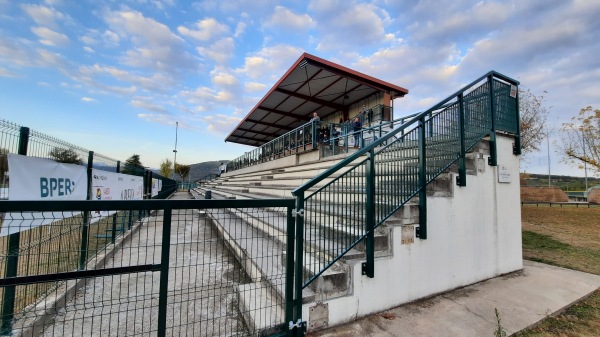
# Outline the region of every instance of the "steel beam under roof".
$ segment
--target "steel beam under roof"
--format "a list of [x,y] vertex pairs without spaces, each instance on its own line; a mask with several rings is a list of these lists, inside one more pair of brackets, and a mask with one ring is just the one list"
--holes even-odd
[[408,93],[407,89],[389,83],[306,53],[304,53],[234,129],[224,141],[254,146],[259,146],[305,123],[310,119],[313,112],[317,111],[321,118],[340,112],[347,112],[352,105],[378,92],[388,93],[393,97],[401,97]]

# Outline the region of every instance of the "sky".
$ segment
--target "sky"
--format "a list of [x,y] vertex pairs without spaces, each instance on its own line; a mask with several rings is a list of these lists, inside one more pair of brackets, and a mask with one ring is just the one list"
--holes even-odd
[[520,81],[521,87],[545,98],[544,104],[550,111],[547,125],[553,130],[550,139],[522,163],[521,171],[548,174],[548,144],[550,144],[550,173],[583,176],[582,170],[561,163],[561,155],[554,150],[560,139],[559,127],[586,106],[600,107],[600,0],[530,0],[477,1],[457,0],[375,0],[253,1],[107,0],[58,0],[28,1],[0,0],[0,118],[35,130],[119,160],[138,153],[144,165],[157,168],[166,157],[172,161],[177,132],[177,162],[185,164],[234,158],[253,148],[224,141],[225,137],[300,56],[306,52],[408,89],[410,93],[394,102],[394,116],[398,117],[427,109],[492,69]]

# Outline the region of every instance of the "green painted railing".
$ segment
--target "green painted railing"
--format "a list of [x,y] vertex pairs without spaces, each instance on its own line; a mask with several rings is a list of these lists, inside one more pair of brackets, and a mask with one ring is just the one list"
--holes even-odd
[[[383,128],[408,119],[413,116],[406,116],[393,122],[383,121],[384,116],[392,114],[392,107],[379,104],[370,108],[367,113],[362,113],[354,116],[348,121],[340,123],[329,123],[312,120],[234,159],[227,163],[227,171],[232,171],[288,156],[295,155],[302,152],[316,150],[320,146],[326,147],[325,156],[348,152],[349,143],[354,141],[354,135],[357,134],[356,140],[372,139],[376,134],[381,135]],[[352,125],[354,118],[359,118],[362,126],[361,130],[357,132],[353,131]],[[332,145],[330,149],[325,146]]]
[[[349,157],[293,191],[296,201],[296,207],[303,216],[297,216],[297,232],[304,247],[304,255],[296,259],[298,263],[304,263],[303,277],[297,287],[304,288],[355,246],[365,239],[367,261],[363,266],[363,273],[370,277],[374,276],[374,230],[416,195],[419,201],[419,224],[416,237],[427,239],[426,199],[426,186],[454,163],[458,162],[457,185],[466,186],[466,171],[465,154],[484,137],[489,136],[490,150],[490,165],[497,166],[496,149],[496,131],[512,134],[515,138],[514,154],[520,154],[520,135],[518,105],[518,82],[493,71],[466,86],[428,110],[423,112],[367,145]],[[325,253],[314,254],[314,247],[325,248]]]

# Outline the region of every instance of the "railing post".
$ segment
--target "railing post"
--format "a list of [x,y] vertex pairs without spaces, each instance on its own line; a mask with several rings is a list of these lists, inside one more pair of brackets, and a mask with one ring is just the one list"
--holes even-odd
[[366,213],[366,263],[363,263],[362,274],[370,278],[374,278],[374,234],[375,218],[374,214],[375,196],[375,169],[374,150],[370,150],[368,153],[369,160],[366,161]]
[[515,143],[513,149],[513,154],[518,155],[522,154],[521,143],[521,137],[520,116],[520,103],[519,101],[520,97],[518,87],[517,85],[516,97],[515,101],[516,107],[516,125],[517,135],[515,138]]
[[465,127],[464,108],[464,104],[463,95],[461,92],[458,97],[459,113],[459,121],[460,143],[460,155],[458,165],[457,186],[466,186],[466,176],[465,139]]
[[303,279],[303,263],[304,245],[303,241],[304,237],[304,215],[306,214],[304,208],[304,191],[302,191],[297,193],[296,198],[296,210],[295,208],[296,223],[295,258],[295,269],[294,273],[295,281],[295,294],[294,298],[295,304],[295,312],[294,319],[296,320],[302,317],[302,301]]
[[419,185],[419,226],[416,230],[416,237],[423,239],[427,239],[427,203],[426,186],[427,182],[426,169],[427,169],[426,162],[426,129],[425,116],[419,120],[419,136],[418,141],[419,163],[418,181]]
[[489,145],[490,147],[490,156],[488,160],[488,165],[493,166],[497,166],[497,153],[496,130],[496,109],[494,89],[494,85],[493,74],[488,76],[489,89],[490,111],[491,124]]
[[312,150],[317,149],[318,145],[317,143],[318,139],[318,134],[317,121],[315,120],[313,120],[311,124],[312,134]]
[[170,247],[171,225],[172,217],[172,209],[168,208],[165,208],[163,218],[163,226],[161,250],[160,275],[159,296],[157,323],[157,336],[162,337],[166,336],[166,328],[168,296],[168,284],[169,280],[168,275],[169,271]]
[[287,209],[287,228],[286,235],[287,233],[286,252],[286,267],[285,290],[285,322],[295,322],[296,318],[294,314],[295,305],[294,296],[294,281],[295,269],[294,260],[295,248],[294,244],[295,240],[295,223],[292,214],[293,208],[289,207]]
[[[2,320],[0,328],[0,334],[5,335],[12,335],[12,321],[14,317],[16,286],[12,285],[4,288],[2,302]],[[4,277],[8,278],[17,276],[20,244],[20,231],[9,235],[8,242],[6,264]],[[21,127],[19,136],[18,153],[20,155],[27,155],[28,144],[30,132],[30,129],[26,127]]]
[[[81,270],[85,269],[87,259],[88,251],[88,240],[89,242],[88,233],[89,219],[90,211],[83,211],[83,217],[81,235],[80,251],[79,268]],[[87,185],[86,200],[91,200],[92,178],[92,173],[94,153],[93,151],[89,151],[88,155],[87,172]]]

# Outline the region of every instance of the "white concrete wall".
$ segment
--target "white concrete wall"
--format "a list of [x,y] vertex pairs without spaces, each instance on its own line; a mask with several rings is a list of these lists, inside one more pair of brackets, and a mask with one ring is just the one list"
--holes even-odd
[[[467,187],[454,186],[454,197],[428,197],[428,237],[425,241],[415,238],[414,244],[400,245],[400,225],[393,228],[392,256],[375,259],[375,277],[371,279],[361,275],[360,261],[353,266],[353,295],[326,301],[329,305],[329,326],[337,325],[366,315],[385,310],[402,304],[467,285],[503,274],[522,269],[520,194],[519,187],[519,157],[512,155],[513,138],[498,136],[498,167],[487,166],[487,155],[478,162],[478,175],[467,175]],[[498,171],[503,165],[511,175],[511,183],[498,183]],[[309,319],[308,310],[314,303],[303,306],[303,318]]]

